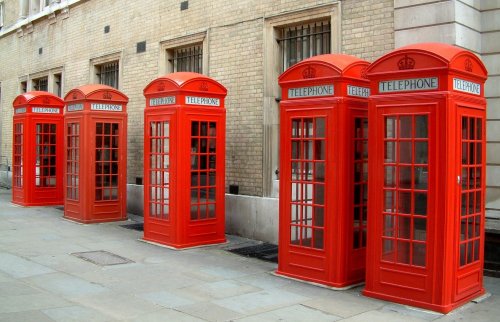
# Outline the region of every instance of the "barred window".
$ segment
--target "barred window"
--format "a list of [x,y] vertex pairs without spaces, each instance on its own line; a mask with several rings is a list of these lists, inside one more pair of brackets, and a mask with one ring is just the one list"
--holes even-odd
[[186,71],[199,73],[203,72],[202,60],[203,54],[203,46],[202,43],[187,47],[177,48],[173,50],[173,59],[170,61],[173,65],[173,71],[176,72]]
[[118,89],[119,83],[119,61],[114,61],[95,66],[98,72],[96,74],[98,79],[98,83],[110,86]]
[[44,76],[46,77],[43,77],[35,79],[32,80],[32,86],[34,90],[39,91],[48,91],[48,76]]
[[278,41],[280,47],[282,58],[282,71],[284,71],[295,64],[307,58],[322,54],[326,54],[331,52],[331,26],[329,21],[321,21],[317,22],[283,28],[281,31],[281,37]]

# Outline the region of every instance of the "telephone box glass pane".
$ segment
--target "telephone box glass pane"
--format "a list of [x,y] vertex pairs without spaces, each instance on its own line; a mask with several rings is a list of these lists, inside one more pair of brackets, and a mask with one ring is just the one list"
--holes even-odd
[[382,246],[384,250],[382,256],[382,260],[401,264],[417,266],[425,266],[426,260],[427,209],[428,183],[428,115],[393,115],[385,118],[384,171],[384,178],[383,211],[384,221]]
[[462,162],[461,181],[461,186],[460,226],[460,254],[459,266],[464,266],[479,261],[479,245],[481,237],[479,232],[482,222],[483,197],[482,182],[482,173],[484,170],[482,164],[482,156],[483,150],[482,137],[483,118],[479,117],[466,116],[462,116],[461,125],[461,145],[462,150],[460,154]]
[[67,134],[66,139],[67,140],[66,163],[67,168],[66,175],[66,198],[73,200],[79,200],[79,162],[80,164],[79,155],[79,131],[80,123],[68,123],[66,126],[66,130]]
[[305,247],[309,247],[321,249],[324,248],[324,237],[323,232],[324,224],[325,185],[324,187],[326,143],[325,139],[326,127],[326,121],[324,117],[316,117],[312,118],[296,118],[291,121],[291,129],[290,138],[292,147],[291,156],[291,199],[290,209],[291,213],[291,225],[290,229],[291,235],[291,244]]
[[[96,187],[95,198],[96,201],[103,201],[118,200],[118,179],[117,181],[119,170],[119,148],[118,144],[119,140],[119,123],[107,123],[97,122],[95,129],[96,134],[95,149],[95,183]],[[115,141],[115,145],[111,144]]]
[[24,148],[23,146],[24,132],[23,134],[24,124],[22,123],[15,123],[14,127],[14,131],[13,158],[14,156],[13,165],[13,183],[14,187],[21,188],[23,187],[23,152]]
[[35,127],[36,129],[36,141],[35,150],[36,154],[35,175],[35,185],[38,187],[54,187],[56,183],[56,125],[48,123],[37,123]]
[[217,157],[216,153],[217,137],[217,122],[200,121],[195,120],[191,122],[191,144],[190,148],[191,172],[191,187],[190,202],[191,206],[190,219],[194,221],[212,219],[216,218],[217,209],[216,204],[216,184],[215,180],[216,174]]
[[169,149],[170,145],[169,121],[151,121],[149,124],[149,144],[150,148],[148,157],[150,161],[149,174],[149,217],[152,217],[163,220],[169,220],[170,176],[169,168],[170,162],[170,153]]
[[368,121],[366,117],[358,117],[354,119],[354,131],[353,136],[354,142],[354,171],[353,175],[354,179],[354,193],[353,200],[354,214],[358,214],[353,217],[353,248],[356,249],[366,247],[366,234],[362,234],[367,228],[367,222],[359,215],[366,211],[367,207],[367,203],[368,167],[368,150],[367,146],[368,142]]

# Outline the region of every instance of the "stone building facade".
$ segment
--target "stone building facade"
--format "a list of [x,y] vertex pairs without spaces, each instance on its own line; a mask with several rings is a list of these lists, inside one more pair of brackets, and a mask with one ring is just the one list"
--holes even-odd
[[198,70],[224,84],[229,89],[226,101],[227,113],[226,184],[239,187],[239,195],[227,195],[227,228],[229,232],[276,243],[278,213],[277,190],[279,175],[279,88],[276,79],[286,66],[307,56],[306,52],[292,53],[291,48],[298,44],[288,41],[311,30],[322,37],[317,43],[309,42],[320,52],[341,52],[372,61],[389,51],[404,44],[423,41],[440,41],[459,45],[480,54],[491,72],[486,94],[489,98],[488,149],[488,208],[494,213],[500,206],[500,135],[497,124],[500,120],[500,69],[498,61],[500,38],[500,3],[496,1],[453,0],[443,1],[408,0],[240,0],[229,2],[222,0],[161,1],[157,0],[131,1],[107,0],[0,0],[1,13],[0,46],[0,163],[9,164],[11,156],[12,128],[12,101],[21,92],[41,88],[62,96],[74,87],[107,79],[129,97],[128,158],[129,210],[140,214],[142,204],[143,114],[145,102],[142,90],[154,78],[179,69],[183,53],[196,58]]

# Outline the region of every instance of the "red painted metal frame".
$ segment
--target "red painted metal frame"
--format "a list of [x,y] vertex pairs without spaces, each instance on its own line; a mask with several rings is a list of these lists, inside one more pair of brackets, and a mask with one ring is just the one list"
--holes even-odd
[[[363,294],[368,296],[446,313],[484,293],[483,284],[483,273],[485,173],[485,121],[486,101],[484,97],[484,83],[488,74],[481,61],[472,53],[450,45],[434,43],[425,43],[403,47],[387,54],[372,64],[368,70],[372,94],[370,98],[369,116],[370,132],[368,241],[366,287]],[[384,195],[384,163],[385,157],[384,139],[386,128],[385,120],[389,117],[412,117],[422,115],[427,116],[428,150],[427,158],[428,172],[423,188],[427,187],[427,204],[425,208],[425,199],[413,200],[411,210],[401,210],[405,205],[386,208],[390,198]],[[482,125],[480,138],[473,141],[483,146],[475,145],[481,158],[481,164],[472,166],[479,169],[475,176],[481,175],[474,183],[480,185],[480,189],[473,187],[474,195],[480,191],[480,210],[472,216],[461,216],[461,181],[469,179],[462,176],[461,148],[462,144],[462,116],[471,116],[479,119]],[[426,78],[437,77],[437,88],[380,93],[379,86],[382,81]],[[481,92],[473,94],[453,89],[454,78],[478,84]],[[405,254],[401,252],[390,257],[384,256],[383,250],[391,251],[389,240],[394,240],[404,245],[416,245]],[[464,265],[460,263],[460,245],[475,245],[477,250],[471,261]],[[405,181],[395,188],[399,192],[414,194],[417,187],[417,174],[411,174],[411,187]],[[383,218],[391,215],[401,219],[390,222]],[[461,238],[460,234],[474,234],[470,239]],[[461,219],[473,218],[470,223],[461,224]],[[424,206],[425,216],[420,215]],[[394,142],[406,141],[398,138]],[[410,163],[416,162],[414,157]],[[469,226],[476,228],[467,230]]]
[[[226,118],[224,102],[227,91],[221,84],[210,78],[200,74],[188,72],[178,72],[161,77],[148,84],[144,90],[146,101],[144,118],[144,239],[153,242],[176,248],[184,248],[225,242],[225,126]],[[153,130],[152,125],[164,125]],[[207,132],[201,128],[207,125]]]
[[127,216],[126,190],[127,170],[127,96],[110,86],[90,84],[70,90],[65,97],[64,137],[65,141],[64,148],[65,152],[64,167],[64,217],[71,220],[84,223],[94,223],[126,220]]
[[[280,76],[279,83],[282,89],[282,94],[280,122],[281,126],[280,139],[280,186],[279,257],[277,274],[339,288],[346,287],[363,281],[365,273],[365,249],[362,237],[365,223],[362,217],[355,220],[354,210],[362,211],[363,203],[355,193],[355,180],[357,184],[357,194],[363,193],[358,188],[365,184],[361,178],[355,179],[355,166],[356,140],[362,146],[364,140],[355,134],[356,119],[367,119],[369,82],[363,75],[370,63],[351,56],[335,54],[329,54],[309,58],[291,67]],[[303,148],[309,139],[292,138],[292,124],[298,124],[297,120],[314,120],[316,130],[321,130],[323,118],[325,122],[325,133],[310,141],[320,148],[324,141],[325,156],[305,156],[308,150]],[[289,89],[305,88],[332,84],[334,95],[296,97],[289,97]],[[317,164],[324,165],[324,176],[321,168],[309,169],[307,163]],[[348,92],[348,86],[355,86],[359,90]],[[292,198],[292,194],[300,189],[299,197]],[[311,242],[307,237],[310,231],[313,235]],[[364,94],[360,96],[359,88],[364,88]],[[296,164],[292,173],[292,161]],[[302,151],[300,156],[294,151]],[[359,203],[355,207],[355,199]],[[295,147],[292,152],[292,143]]]
[[13,121],[13,167],[12,202],[24,206],[63,205],[63,178],[62,174],[63,154],[63,110],[64,102],[58,97],[50,93],[41,91],[33,91],[17,96],[13,103],[14,112]]

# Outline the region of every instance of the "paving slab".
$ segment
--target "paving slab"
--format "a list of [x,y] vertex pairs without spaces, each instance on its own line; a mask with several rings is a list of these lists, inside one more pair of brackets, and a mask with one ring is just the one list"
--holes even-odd
[[22,278],[39,275],[51,273],[55,271],[47,267],[33,262],[18,256],[3,252],[0,255],[0,270],[15,278]]
[[212,302],[197,302],[196,304],[178,307],[177,310],[204,320],[216,322],[217,321],[233,321],[244,316],[242,314],[234,311],[220,306]]
[[54,322],[54,320],[50,318],[42,312],[37,310],[38,311],[29,311],[9,313],[0,313],[0,322]]
[[123,321],[140,322],[165,322],[169,321],[176,322],[202,322],[207,321],[190,315],[185,313],[170,309],[163,309],[150,313],[142,314],[134,318],[130,319],[126,319]]
[[235,321],[242,322],[275,322],[279,321],[296,322],[310,321],[319,322],[328,322],[337,321],[342,319],[341,317],[330,314],[317,310],[301,305],[294,305],[290,306],[244,318]]
[[108,291],[105,287],[65,273],[54,273],[33,277],[25,280],[40,288],[55,294],[63,296],[66,298],[70,298],[79,297],[87,295],[94,295]]
[[42,310],[43,313],[51,319],[51,321],[62,322],[78,322],[82,321],[89,322],[104,322],[114,320],[109,316],[105,315],[99,311],[89,308],[81,306],[69,306],[67,307],[55,308]]
[[38,310],[42,309],[59,307],[68,306],[70,302],[60,297],[47,293],[41,293],[37,294],[16,295],[12,296],[0,296],[0,313],[10,313],[28,311]]
[[108,292],[94,295],[90,295],[72,300],[80,306],[88,307],[110,316],[116,320],[132,319],[141,315],[142,315],[159,310],[161,307],[150,302],[126,293]]
[[166,308],[176,308],[181,306],[190,305],[196,303],[196,301],[188,297],[176,294],[171,291],[162,291],[158,292],[154,292],[141,294],[138,296],[143,299]]
[[10,281],[0,282],[0,296],[15,296],[22,295],[39,294],[43,292],[40,290],[27,285],[25,283],[18,280],[12,280]]
[[246,294],[213,301],[216,304],[225,308],[244,314],[251,315],[299,303],[307,300],[308,298],[292,293],[278,289],[272,289],[259,292]]
[[222,280],[214,282],[206,283],[199,283],[193,286],[180,289],[179,291],[185,294],[189,294],[191,298],[195,298],[199,301],[208,301],[212,299],[221,299],[235,296],[243,294],[261,291],[262,289],[238,281],[230,280]]

